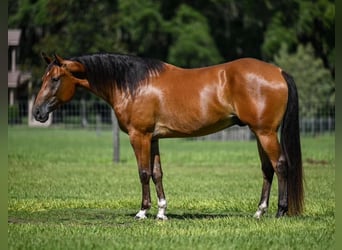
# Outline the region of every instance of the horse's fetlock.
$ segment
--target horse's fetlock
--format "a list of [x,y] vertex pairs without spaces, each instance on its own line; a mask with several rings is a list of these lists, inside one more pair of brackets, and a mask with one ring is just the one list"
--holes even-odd
[[149,210],[150,209],[152,205],[150,201],[144,200],[142,203],[142,208],[146,210]]

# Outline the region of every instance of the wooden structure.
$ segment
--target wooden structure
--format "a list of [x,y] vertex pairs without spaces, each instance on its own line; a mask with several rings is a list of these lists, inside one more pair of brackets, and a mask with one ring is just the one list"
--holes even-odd
[[8,59],[9,63],[8,76],[8,94],[9,106],[13,106],[17,100],[17,94],[18,88],[25,84],[29,83],[31,78],[31,74],[26,72],[22,72],[22,71],[18,69],[17,62],[17,57],[21,34],[21,30],[15,29],[9,29],[8,32]]

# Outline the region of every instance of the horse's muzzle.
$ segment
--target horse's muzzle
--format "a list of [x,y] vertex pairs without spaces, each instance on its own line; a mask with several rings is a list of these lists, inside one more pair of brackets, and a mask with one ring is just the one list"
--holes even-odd
[[43,123],[47,121],[49,117],[49,113],[47,108],[45,107],[33,107],[32,113],[35,119],[40,122]]

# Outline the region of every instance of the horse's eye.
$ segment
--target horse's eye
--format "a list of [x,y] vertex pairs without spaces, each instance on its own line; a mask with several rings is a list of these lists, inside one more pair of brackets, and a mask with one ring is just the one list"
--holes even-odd
[[58,77],[53,77],[51,78],[53,82],[55,82],[59,81],[60,78]]

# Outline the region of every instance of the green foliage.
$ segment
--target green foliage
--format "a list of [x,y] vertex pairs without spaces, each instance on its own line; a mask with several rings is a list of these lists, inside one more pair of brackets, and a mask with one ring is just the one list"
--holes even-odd
[[210,34],[209,27],[206,18],[190,7],[186,5],[181,5],[170,25],[171,27],[171,32],[173,39],[169,49],[168,62],[185,67],[196,67],[216,64],[222,60],[222,59]]
[[315,54],[322,58],[323,61],[329,69],[334,69],[334,49],[335,41],[334,37],[335,23],[335,5],[334,1],[328,0],[309,1],[297,0],[300,8],[300,13],[296,27],[297,32],[299,38],[305,41],[310,40],[315,50]]
[[331,74],[334,76],[334,65],[335,41],[334,37],[335,21],[335,5],[334,1],[328,0],[311,1],[309,0],[297,0],[293,1],[286,1],[290,3],[286,6],[292,6],[290,13],[287,8],[284,14],[283,9],[275,9],[271,19],[267,26],[262,47],[262,51],[265,58],[271,59],[281,47],[284,44],[293,52],[299,44],[305,45],[310,43],[313,47],[315,56],[321,59],[324,67],[329,69]]
[[118,5],[119,15],[119,24],[122,29],[123,35],[123,40],[128,46],[129,50],[135,54],[142,55],[158,58],[162,57],[166,46],[167,38],[167,30],[165,30],[165,22],[160,13],[159,6],[152,0],[141,1],[129,0],[120,0]]
[[[49,53],[56,52],[73,56],[79,55],[85,53],[94,53],[100,51],[122,51],[123,47],[119,41],[120,38],[118,33],[117,18],[117,14],[110,11],[108,2],[86,1],[60,1],[50,0],[40,12],[47,13],[47,18],[39,21],[51,25],[45,30],[49,34],[44,36],[38,44],[36,44],[35,50],[37,53],[48,47],[52,49],[45,52]],[[101,12],[101,18],[98,16]]]
[[315,57],[313,49],[310,45],[304,46],[300,45],[297,49],[296,53],[290,54],[285,45],[280,49],[279,54],[275,56],[274,60],[276,64],[282,67],[286,71],[293,75],[297,85],[300,103],[321,103],[322,105],[335,106],[335,89],[334,82],[329,71],[324,67],[321,59]]
[[151,184],[153,205],[149,219],[142,221],[137,221],[132,218],[140,206],[141,190],[134,155],[127,136],[122,134],[121,143],[122,162],[114,166],[111,161],[112,146],[110,130],[98,136],[93,132],[82,130],[76,130],[9,128],[8,135],[8,249],[161,249],[254,249],[332,249],[335,241],[335,143],[334,136],[310,138],[302,138],[303,157],[306,182],[306,207],[304,216],[279,219],[274,218],[277,205],[277,182],[275,177],[272,189],[269,212],[260,220],[255,220],[252,216],[256,209],[262,183],[262,175],[255,141],[241,142],[211,142],[176,139],[162,140],[160,144],[166,195],[168,199],[168,221],[160,222],[153,219],[157,212],[154,188]]
[[273,17],[266,31],[265,36],[265,40],[262,45],[262,49],[263,53],[266,58],[271,58],[280,51],[281,46],[285,44],[288,48],[292,48],[298,43],[296,35],[294,30],[287,26],[283,26],[283,22],[284,17],[283,13],[276,13]]

